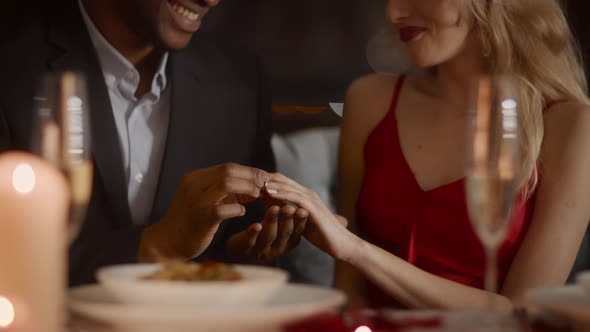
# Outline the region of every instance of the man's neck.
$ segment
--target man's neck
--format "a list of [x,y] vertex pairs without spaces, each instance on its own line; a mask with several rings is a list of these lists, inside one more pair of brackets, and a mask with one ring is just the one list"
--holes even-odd
[[162,57],[162,52],[155,47],[153,43],[149,42],[142,36],[130,29],[125,23],[125,19],[111,2],[102,0],[98,1],[90,0],[81,0],[85,10],[94,25],[105,39],[124,57],[136,68],[140,76],[140,81],[135,96],[140,98],[151,89],[151,83],[155,75]]
[[93,23],[107,41],[124,57],[140,71],[149,69],[145,67],[149,65],[154,72],[157,70],[158,62],[153,60],[154,58],[159,59],[161,54],[153,43],[147,41],[144,37],[139,35],[131,29],[125,23],[125,18],[120,15],[119,11],[115,10],[109,1],[82,0],[85,10]]
[[139,84],[135,93],[136,98],[140,98],[146,93],[151,90],[151,86],[153,79],[156,74],[162,56],[160,52],[154,51],[149,55],[141,59],[139,63],[133,64],[138,71],[140,76],[140,80]]

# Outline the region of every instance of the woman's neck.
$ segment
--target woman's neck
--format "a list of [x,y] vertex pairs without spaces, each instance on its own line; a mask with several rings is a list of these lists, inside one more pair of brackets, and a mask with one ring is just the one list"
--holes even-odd
[[469,38],[465,46],[460,53],[450,60],[436,67],[431,77],[437,96],[454,105],[464,105],[466,101],[473,79],[484,72],[484,62],[485,60],[481,54],[480,48],[475,38]]

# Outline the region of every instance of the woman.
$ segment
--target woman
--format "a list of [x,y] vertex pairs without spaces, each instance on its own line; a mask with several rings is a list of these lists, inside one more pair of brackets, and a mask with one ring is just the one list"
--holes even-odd
[[470,79],[482,72],[513,75],[521,82],[520,111],[524,120],[522,177],[524,201],[517,206],[506,242],[498,254],[500,291],[494,295],[500,307],[509,310],[530,288],[562,285],[566,281],[590,217],[590,206],[586,201],[590,194],[590,113],[583,71],[563,12],[556,0],[389,0],[387,8],[388,18],[397,29],[414,64],[425,69],[425,74],[414,76],[369,75],[354,82],[347,93],[340,151],[340,211],[364,239],[348,231],[341,219],[329,211],[311,191],[280,175],[274,175],[267,187],[275,198],[292,201],[309,211],[314,228],[306,234],[313,243],[339,260],[335,284],[347,292],[353,306],[379,306],[400,304],[408,308],[451,309],[485,308],[488,294],[483,289],[485,254],[470,225],[465,205],[464,182],[464,139],[467,91]]

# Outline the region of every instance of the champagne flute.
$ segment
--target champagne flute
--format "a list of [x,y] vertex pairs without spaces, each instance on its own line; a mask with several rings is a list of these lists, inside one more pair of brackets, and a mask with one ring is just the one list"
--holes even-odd
[[495,77],[483,76],[475,80],[471,90],[468,128],[467,133],[466,195],[469,214],[474,229],[485,249],[486,257],[485,288],[490,294],[488,309],[494,312],[494,294],[497,290],[497,250],[504,241],[512,215],[512,208],[519,192],[521,153],[519,107],[515,80],[506,76]]
[[70,244],[76,239],[85,218],[87,206],[91,195],[93,172],[90,145],[89,108],[85,75],[75,72],[62,72],[60,73],[47,73],[40,80],[34,102],[34,116],[36,121],[33,133],[32,148],[34,153],[38,154],[56,167],[62,170],[68,181],[70,187],[71,197],[70,215],[67,229],[68,233],[68,240]]

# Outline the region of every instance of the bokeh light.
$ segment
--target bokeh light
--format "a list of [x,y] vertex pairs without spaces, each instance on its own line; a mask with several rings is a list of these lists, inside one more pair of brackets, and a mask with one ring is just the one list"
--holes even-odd
[[354,331],[357,332],[372,332],[372,331],[369,327],[365,326],[360,326]]
[[515,110],[518,106],[518,104],[516,100],[514,99],[506,99],[502,101],[502,108],[506,110]]
[[10,326],[14,322],[15,314],[14,307],[12,303],[6,298],[0,296],[0,328],[6,328]]
[[22,194],[26,194],[30,193],[34,190],[36,182],[36,176],[34,170],[29,164],[23,163],[17,165],[14,170],[12,176],[12,183],[14,188],[18,193]]

